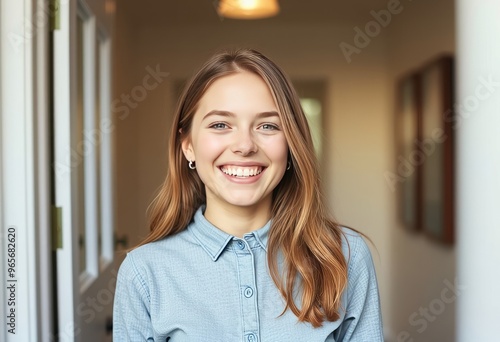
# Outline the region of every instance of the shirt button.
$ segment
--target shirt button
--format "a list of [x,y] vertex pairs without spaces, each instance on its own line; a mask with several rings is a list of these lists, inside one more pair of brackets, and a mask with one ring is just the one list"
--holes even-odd
[[242,250],[245,249],[245,243],[243,241],[239,240],[237,240],[237,244],[238,248]]
[[250,342],[256,342],[257,340],[255,334],[249,334],[247,337],[247,341]]
[[247,299],[248,298],[252,297],[253,293],[253,289],[251,287],[247,287],[244,291],[244,295]]

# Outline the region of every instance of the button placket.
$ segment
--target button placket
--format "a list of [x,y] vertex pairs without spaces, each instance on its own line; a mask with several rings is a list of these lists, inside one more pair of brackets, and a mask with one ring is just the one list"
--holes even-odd
[[250,342],[258,342],[259,323],[257,301],[256,295],[255,262],[252,250],[244,240],[235,239],[235,248],[234,250],[237,256],[239,277],[240,297],[240,302],[243,322],[243,333],[245,341]]

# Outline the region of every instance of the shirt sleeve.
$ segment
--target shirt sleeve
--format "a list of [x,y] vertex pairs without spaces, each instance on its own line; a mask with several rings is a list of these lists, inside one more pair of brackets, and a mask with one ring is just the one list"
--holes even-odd
[[380,303],[377,281],[373,262],[369,248],[361,236],[356,236],[350,243],[351,256],[348,264],[349,280],[345,295],[346,314],[342,323],[336,331],[336,341],[347,342],[362,342],[366,341],[375,342],[383,342],[382,320],[381,316]]
[[149,310],[150,306],[150,299],[149,292],[143,279],[138,272],[132,256],[129,253],[121,265],[118,273],[113,312],[113,341],[154,341],[151,319]]

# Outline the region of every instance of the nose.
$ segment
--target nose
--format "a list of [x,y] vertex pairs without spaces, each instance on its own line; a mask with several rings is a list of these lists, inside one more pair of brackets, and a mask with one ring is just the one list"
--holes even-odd
[[245,156],[253,154],[257,152],[258,148],[257,144],[255,142],[252,132],[246,131],[241,131],[234,134],[234,140],[231,149],[233,153],[237,153]]

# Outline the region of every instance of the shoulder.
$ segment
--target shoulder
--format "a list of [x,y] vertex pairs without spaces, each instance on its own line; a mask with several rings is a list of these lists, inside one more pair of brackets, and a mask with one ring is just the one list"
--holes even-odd
[[348,303],[353,307],[357,305],[363,305],[365,299],[369,296],[369,301],[374,303],[378,301],[378,290],[376,274],[372,257],[369,247],[364,238],[360,233],[348,228],[343,228],[343,237],[344,241],[343,245],[344,255],[346,259],[348,268],[348,282],[345,294]]
[[127,275],[127,278],[140,276],[145,277],[151,272],[160,267],[165,265],[167,259],[170,263],[178,256],[180,252],[187,249],[187,246],[193,244],[192,240],[185,230],[178,233],[161,239],[157,241],[151,242],[138,247],[128,252],[120,267],[120,272],[123,276]]
[[342,227],[342,247],[344,255],[348,264],[348,269],[350,274],[355,271],[362,269],[366,269],[366,267],[372,267],[373,262],[371,253],[369,248],[363,236],[359,233],[351,229],[346,227]]
[[370,249],[361,234],[349,228],[343,228],[343,247],[345,256],[348,263],[348,282],[343,295],[343,304],[346,309],[342,324],[342,329],[339,330],[340,340],[345,341],[383,341],[382,332],[382,324],[380,308],[380,301],[376,276]]

